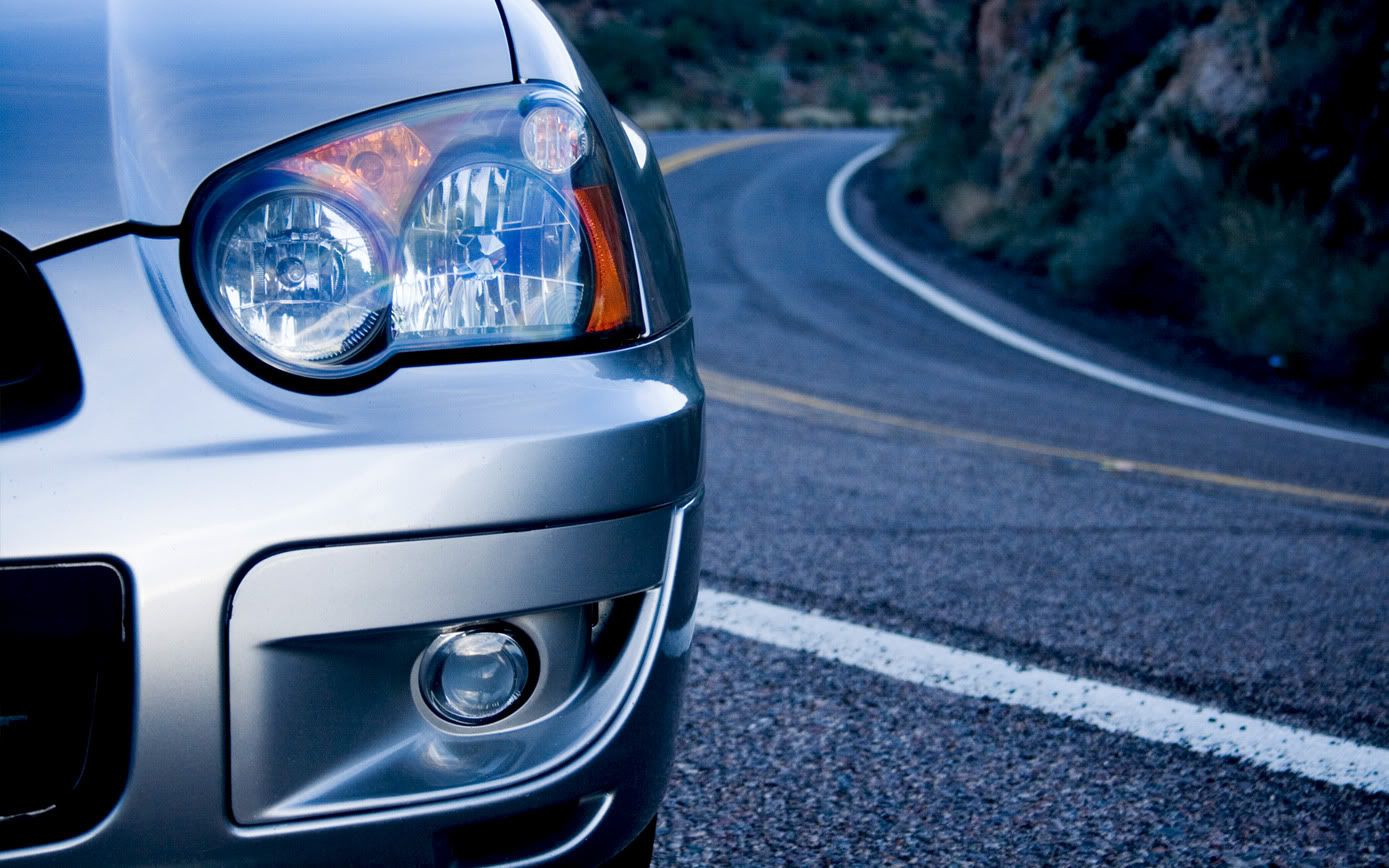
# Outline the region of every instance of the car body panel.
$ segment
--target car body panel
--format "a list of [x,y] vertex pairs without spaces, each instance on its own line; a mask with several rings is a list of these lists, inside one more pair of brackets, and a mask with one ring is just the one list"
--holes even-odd
[[[19,0],[0,24],[0,51],[14,66],[0,75],[0,123],[9,162],[0,183],[0,227],[32,249],[71,338],[82,377],[81,401],[67,417],[0,435],[0,562],[12,565],[96,560],[117,566],[128,584],[135,664],[131,773],[112,813],[76,837],[0,852],[0,864],[299,863],[601,863],[649,824],[666,787],[692,634],[702,516],[703,390],[695,366],[684,263],[659,166],[644,133],[613,111],[549,18],[535,4],[506,0],[510,32],[526,47],[527,67],[576,92],[609,151],[641,283],[643,330],[628,346],[590,354],[405,366],[353,392],[308,395],[262,379],[227,353],[197,313],[179,227],[199,186],[226,164],[325,122],[419,97],[517,80],[506,27],[494,0],[426,0],[389,9],[362,0],[218,3],[190,7],[172,0],[80,0],[55,11],[36,0]],[[542,655],[580,654],[582,665],[553,665],[520,712],[467,734],[443,725],[418,699],[418,655],[440,631],[494,617],[528,631]],[[496,773],[461,767],[467,741],[515,746]],[[598,600],[632,618],[589,627]]]
[[[510,787],[571,759],[606,727],[640,671],[660,610],[675,515],[669,507],[619,518],[527,530],[325,547],[278,554],[252,567],[235,591],[228,646],[232,815],[239,824],[265,823],[435,801]],[[429,713],[411,679],[402,677],[443,627],[498,620],[525,634],[547,664],[524,708],[496,723],[465,727],[442,722]],[[620,652],[598,658],[590,648],[590,600],[623,599],[627,638]]]
[[[121,238],[48,260],[41,265],[73,337],[87,383],[82,405],[72,418],[0,439],[0,557],[13,562],[98,557],[123,564],[132,578],[137,655],[136,743],[127,793],[104,823],[82,837],[37,848],[0,852],[0,860],[170,862],[196,852],[200,861],[297,860],[339,852],[344,840],[386,859],[390,846],[408,848],[404,830],[470,823],[562,801],[614,793],[599,833],[572,844],[614,852],[648,820],[664,785],[697,585],[697,525],[647,580],[665,588],[659,625],[643,645],[648,663],[601,736],[560,766],[502,790],[354,814],[239,827],[228,806],[227,614],[239,576],[280,552],[338,545],[488,534],[596,521],[592,545],[610,546],[602,520],[688,504],[701,490],[703,392],[694,368],[689,324],[632,347],[591,355],[406,368],[363,392],[332,396],[294,394],[260,380],[225,356],[197,319],[182,283],[175,239]],[[630,537],[631,546],[666,549],[669,521]],[[446,606],[438,620],[497,614]]]
[[0,92],[0,145],[8,162],[0,180],[0,227],[32,249],[92,229],[128,221],[172,227],[181,221],[193,192],[215,169],[270,144],[344,116],[429,94],[513,81],[513,67],[505,29],[494,0],[422,0],[385,7],[368,0],[250,0],[189,4],[176,0],[12,0],[0,25],[0,54],[7,64]]
[[[694,370],[688,326],[630,348],[588,355],[404,368],[370,389],[338,396],[294,393],[262,381],[225,355],[198,319],[180,279],[176,240],[125,238],[49,260],[41,266],[70,329],[84,375],[85,394],[78,414],[62,422],[8,436],[0,476],[8,500],[29,505],[0,521],[0,550],[8,557],[34,558],[124,546],[133,534],[124,500],[136,491],[148,516],[149,546],[198,557],[216,549],[230,529],[218,525],[233,514],[240,558],[285,543],[283,526],[292,521],[298,539],[346,539],[366,535],[414,535],[547,524],[623,514],[674,502],[694,489],[699,481],[702,389]],[[435,494],[402,504],[380,494],[424,485]],[[165,478],[150,471],[176,460],[181,473]],[[65,503],[62,522],[44,513],[49,503]]]
[[563,85],[577,93],[598,89],[596,80],[549,15],[536,0],[499,0],[499,4],[511,29],[517,76],[520,81],[552,81]]

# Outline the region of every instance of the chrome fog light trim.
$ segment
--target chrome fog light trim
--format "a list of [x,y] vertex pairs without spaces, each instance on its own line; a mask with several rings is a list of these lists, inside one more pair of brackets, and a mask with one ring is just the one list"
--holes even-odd
[[501,624],[485,624],[444,633],[433,640],[423,654],[419,668],[419,689],[428,709],[445,721],[464,726],[480,726],[500,720],[520,708],[530,696],[538,680],[540,666],[533,644],[522,632]]

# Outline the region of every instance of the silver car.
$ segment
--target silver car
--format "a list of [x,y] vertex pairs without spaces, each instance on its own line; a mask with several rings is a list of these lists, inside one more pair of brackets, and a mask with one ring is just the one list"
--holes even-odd
[[679,244],[654,151],[640,130],[612,110],[552,22],[531,0],[247,0],[190,4],[173,0],[9,0],[0,22],[0,292],[0,821],[0,863],[591,864],[648,857],[671,754],[699,576],[703,392],[693,363],[690,305]]

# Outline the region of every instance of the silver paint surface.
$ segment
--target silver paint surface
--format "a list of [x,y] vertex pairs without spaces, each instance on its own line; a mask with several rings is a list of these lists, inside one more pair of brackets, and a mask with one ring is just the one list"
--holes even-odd
[[[400,369],[375,387],[344,396],[294,394],[259,380],[226,357],[198,321],[179,277],[176,240],[120,239],[50,260],[42,265],[73,336],[86,381],[85,401],[74,416],[55,425],[6,437],[0,446],[0,556],[8,560],[104,555],[125,563],[133,576],[138,675],[134,761],[126,794],[106,823],[84,837],[33,851],[59,861],[161,862],[194,852],[225,858],[293,859],[299,854],[423,846],[440,824],[470,822],[601,792],[616,794],[601,829],[584,844],[601,850],[636,833],[663,791],[668,745],[650,743],[653,733],[670,738],[688,642],[665,640],[689,624],[697,578],[697,524],[670,565],[668,610],[649,641],[651,670],[598,740],[561,767],[504,791],[354,815],[247,827],[234,825],[228,815],[223,651],[228,597],[245,566],[279,550],[437,534],[487,533],[640,512],[688,498],[701,481],[702,388],[694,371],[689,326],[629,349],[594,355]],[[666,545],[664,524],[657,539],[632,538],[634,549]],[[394,613],[396,620],[421,616],[413,609]],[[350,606],[347,595],[324,605]]]
[[511,55],[494,0],[415,0],[386,7],[367,0],[247,0],[190,4],[179,0],[8,0],[0,25],[0,148],[7,161],[0,179],[0,227],[31,248],[126,219],[165,226],[178,224],[196,187],[219,167],[292,135],[351,114],[433,93],[512,81]]
[[[471,841],[482,827],[533,809],[557,809],[554,829],[507,844],[503,860],[601,862],[632,838],[654,814],[666,785],[698,585],[703,391],[694,364],[686,278],[660,172],[640,131],[622,124],[538,6],[508,1],[511,31],[532,69],[551,69],[580,96],[610,150],[637,257],[648,339],[628,348],[589,355],[402,368],[373,386],[343,395],[302,395],[257,378],[224,353],[197,316],[182,276],[179,239],[118,238],[47,259],[41,266],[73,339],[83,376],[83,403],[64,421],[0,437],[0,560],[110,558],[131,575],[137,660],[134,751],[127,789],[114,811],[94,829],[68,841],[0,853],[0,861],[26,864],[355,861],[433,863],[445,832]],[[431,0],[386,9],[360,0],[186,4],[165,0],[81,0],[54,10],[39,0],[16,0],[0,25],[0,128],[10,164],[0,181],[0,227],[32,248],[125,219],[172,227],[182,219],[194,190],[222,165],[314,126],[402,100],[513,80],[512,60],[495,2]],[[419,792],[421,765],[382,764],[374,778],[349,761],[400,730],[360,731],[331,722],[319,733],[342,748],[296,759],[300,775],[240,798],[230,785],[243,755],[253,777],[258,751],[312,753],[314,744],[279,730],[344,700],[415,721],[407,662],[432,630],[461,619],[511,613],[557,655],[578,642],[571,603],[628,592],[642,603],[626,647],[605,669],[559,670],[532,717],[494,725],[532,758],[501,778],[434,779],[435,792]],[[331,690],[371,670],[328,663],[327,646],[346,636],[396,643],[389,698]],[[231,678],[242,679],[263,714],[236,713],[228,704]],[[451,587],[440,572],[461,540],[468,552]],[[302,639],[307,668],[285,667],[285,649]],[[305,687],[321,701],[292,708],[282,698]],[[519,537],[550,540],[507,553]],[[237,749],[232,730],[254,736]]]
[[[319,548],[279,554],[253,567],[235,591],[229,637],[231,808],[238,823],[263,823],[434,801],[513,786],[565,762],[598,736],[622,702],[651,646],[671,550],[672,522],[683,522],[684,510],[659,509],[618,519],[521,531]],[[528,635],[538,652],[539,683],[533,696],[512,716],[476,729],[445,724],[426,709],[415,690],[419,652],[444,628],[501,618]],[[619,655],[595,654],[589,646],[585,600],[623,596],[640,605]]]

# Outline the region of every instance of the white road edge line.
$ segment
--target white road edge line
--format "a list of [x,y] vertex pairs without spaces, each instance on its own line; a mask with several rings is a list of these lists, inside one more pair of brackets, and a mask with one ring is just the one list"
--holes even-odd
[[827,212],[834,232],[850,249],[870,265],[948,316],[965,325],[1027,354],[1088,377],[1137,393],[1168,402],[1254,424],[1374,448],[1389,449],[1389,438],[1304,422],[1248,409],[1194,395],[1121,373],[1054,348],[1013,330],[956,300],[895,262],[860,236],[848,219],[844,201],[846,187],[851,177],[865,165],[889,149],[889,142],[872,147],[846,163],[831,180],[826,197]]
[[1109,684],[1037,668],[1025,668],[1003,660],[763,602],[705,587],[699,591],[696,624],[781,648],[808,652],[823,658],[902,680],[970,697],[990,699],[1090,724],[1100,729],[1182,747],[1197,753],[1234,758],[1278,772],[1292,772],[1311,779],[1372,792],[1389,792],[1389,750]]

